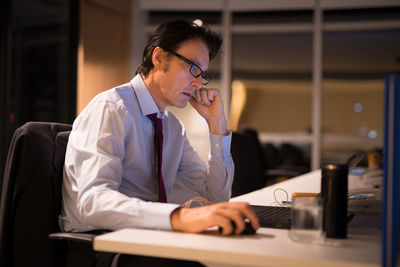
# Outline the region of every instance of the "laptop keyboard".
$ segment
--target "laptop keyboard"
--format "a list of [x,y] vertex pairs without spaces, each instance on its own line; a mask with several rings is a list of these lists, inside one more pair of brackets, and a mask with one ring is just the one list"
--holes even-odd
[[272,228],[289,229],[291,225],[291,207],[268,206],[250,205],[258,217],[261,228],[262,227]]

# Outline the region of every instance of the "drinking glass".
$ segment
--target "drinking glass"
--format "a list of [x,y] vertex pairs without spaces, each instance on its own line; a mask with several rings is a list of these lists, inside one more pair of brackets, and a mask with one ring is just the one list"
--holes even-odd
[[323,241],[322,218],[322,202],[319,197],[309,196],[297,196],[292,198],[291,223],[291,228],[289,231],[289,236],[292,240],[307,243],[319,243]]

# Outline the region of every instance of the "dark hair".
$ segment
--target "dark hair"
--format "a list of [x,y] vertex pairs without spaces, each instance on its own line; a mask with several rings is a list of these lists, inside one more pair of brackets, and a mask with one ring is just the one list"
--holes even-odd
[[174,51],[178,48],[180,44],[188,40],[196,39],[200,39],[207,45],[209,52],[209,60],[213,59],[217,54],[223,41],[216,34],[208,28],[204,27],[182,20],[174,20],[160,25],[151,36],[143,52],[143,60],[136,73],[140,73],[146,77],[154,66],[152,62],[152,55],[153,51],[157,46],[170,51]]

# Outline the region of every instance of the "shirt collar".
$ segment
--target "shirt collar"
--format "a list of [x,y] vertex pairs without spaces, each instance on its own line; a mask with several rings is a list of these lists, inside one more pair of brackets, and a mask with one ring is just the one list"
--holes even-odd
[[137,74],[130,82],[137,96],[139,104],[141,110],[144,115],[148,115],[153,113],[157,113],[157,117],[162,119],[165,117],[166,109],[164,112],[160,112],[154,100],[144,82],[140,74]]

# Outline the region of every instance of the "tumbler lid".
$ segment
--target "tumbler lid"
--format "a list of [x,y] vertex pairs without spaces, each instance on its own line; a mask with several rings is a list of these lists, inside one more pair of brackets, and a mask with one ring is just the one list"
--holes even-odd
[[348,168],[347,164],[324,164],[322,167],[322,169],[327,170],[344,170],[348,169]]

